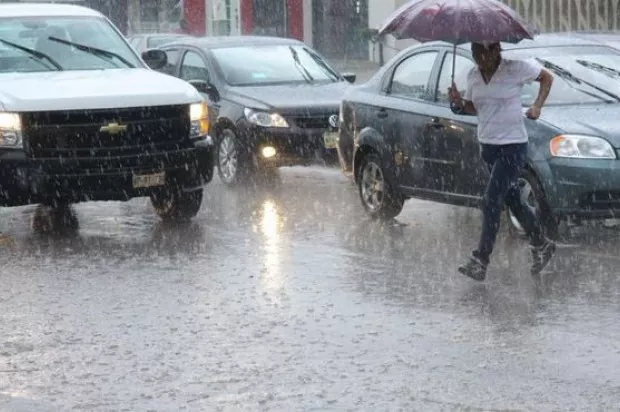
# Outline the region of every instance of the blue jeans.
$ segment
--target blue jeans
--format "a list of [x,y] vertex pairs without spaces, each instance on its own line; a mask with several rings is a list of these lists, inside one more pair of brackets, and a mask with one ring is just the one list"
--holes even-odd
[[522,199],[518,185],[518,179],[521,171],[525,165],[527,153],[528,143],[519,144],[497,145],[481,144],[481,155],[490,172],[490,178],[485,191],[482,208],[483,214],[483,226],[478,249],[472,253],[484,263],[488,265],[499,230],[503,203],[505,202],[519,222],[529,237],[532,246],[540,246],[544,244],[545,240],[541,224],[534,210]]

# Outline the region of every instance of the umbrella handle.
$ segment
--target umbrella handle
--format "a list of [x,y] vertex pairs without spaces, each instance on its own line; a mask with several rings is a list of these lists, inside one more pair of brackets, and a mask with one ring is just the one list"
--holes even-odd
[[452,71],[452,80],[451,84],[454,84],[455,70],[456,52],[456,44],[454,44],[453,49],[453,54]]

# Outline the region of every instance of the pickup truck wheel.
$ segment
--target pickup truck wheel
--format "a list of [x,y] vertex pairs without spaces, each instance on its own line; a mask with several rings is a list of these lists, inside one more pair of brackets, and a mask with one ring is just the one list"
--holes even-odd
[[243,155],[237,136],[231,129],[224,129],[219,135],[217,147],[217,167],[219,176],[223,183],[228,186],[236,186],[241,180],[244,175],[248,174],[250,166]]
[[31,226],[34,232],[41,234],[64,234],[77,232],[79,229],[79,221],[74,209],[68,204],[61,203],[50,205],[38,205],[32,218]]
[[201,189],[196,191],[186,192],[168,190],[151,194],[151,202],[156,212],[162,220],[168,221],[172,220],[177,221],[186,221],[191,219],[196,216],[201,206],[203,195],[203,190]]
[[[528,170],[524,170],[521,175],[518,181],[522,199],[533,209],[541,221],[545,236],[552,239],[556,239],[559,234],[559,230],[560,220],[552,215],[547,204],[545,195],[539,182],[535,174]],[[510,225],[510,232],[514,235],[521,236],[525,236],[525,232],[518,220],[508,208],[507,212]]]
[[389,220],[394,218],[399,215],[403,208],[404,204],[404,200],[403,196],[393,190],[385,178],[385,174],[378,156],[374,154],[368,154],[363,158],[358,181],[359,194],[363,205],[368,214],[374,219]]

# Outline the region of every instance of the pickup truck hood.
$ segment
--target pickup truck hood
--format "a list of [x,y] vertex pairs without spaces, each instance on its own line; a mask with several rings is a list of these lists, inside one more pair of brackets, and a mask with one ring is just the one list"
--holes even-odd
[[543,108],[542,113],[541,120],[559,129],[564,133],[569,134],[578,134],[596,136],[605,138],[616,148],[620,148],[620,117],[618,116],[620,105],[616,104],[599,104],[595,105],[563,106],[548,106]]
[[131,107],[186,104],[204,100],[195,88],[185,81],[152,70],[140,68],[76,71],[59,71],[40,73],[13,73],[0,75],[0,104],[4,111],[23,112],[61,110],[100,109]]

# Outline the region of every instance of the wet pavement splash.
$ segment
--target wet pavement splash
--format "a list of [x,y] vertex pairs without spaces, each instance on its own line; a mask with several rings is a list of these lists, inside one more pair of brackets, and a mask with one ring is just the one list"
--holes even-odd
[[189,224],[169,225],[160,223],[147,200],[82,204],[74,208],[80,228],[48,236],[32,225],[42,208],[31,207],[0,210],[2,284],[0,290],[0,410],[15,411],[195,411],[259,410],[280,411],[481,410],[488,411],[618,410],[620,403],[620,284],[618,266],[619,228],[578,228],[572,231],[548,270],[539,277],[530,277],[527,244],[503,230],[486,283],[476,283],[457,274],[456,267],[473,248],[480,225],[479,211],[410,200],[396,223],[382,224],[366,219],[354,187],[338,170],[315,168],[281,169],[275,180],[255,186],[229,190],[217,181],[207,187],[205,201],[197,218]]

